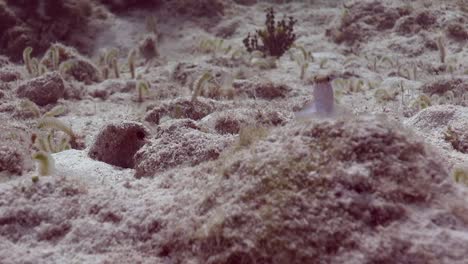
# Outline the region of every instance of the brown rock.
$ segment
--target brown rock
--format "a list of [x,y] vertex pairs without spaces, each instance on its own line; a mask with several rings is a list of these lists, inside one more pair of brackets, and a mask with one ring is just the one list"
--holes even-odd
[[99,69],[89,60],[82,57],[78,57],[80,58],[70,60],[63,62],[69,65],[62,73],[64,75],[64,79],[70,77],[76,80],[84,83],[89,85],[93,83],[100,82],[101,78]]
[[107,125],[102,128],[90,148],[88,155],[92,158],[113,165],[125,168],[133,168],[134,164],[134,154],[144,145],[145,140],[149,133],[145,127],[139,123],[126,121],[125,122],[113,123]]
[[0,81],[7,82],[12,82],[21,79],[21,75],[20,72],[10,68],[3,68],[1,69],[0,70]]
[[447,26],[448,35],[454,39],[460,41],[467,41],[468,39],[468,30],[466,27],[466,22],[464,28],[462,23],[452,23]]
[[18,87],[16,92],[18,96],[23,98],[27,98],[35,103],[40,106],[56,103],[58,99],[63,98],[65,90],[64,82],[60,74],[56,72],[51,72],[42,76],[26,81]]

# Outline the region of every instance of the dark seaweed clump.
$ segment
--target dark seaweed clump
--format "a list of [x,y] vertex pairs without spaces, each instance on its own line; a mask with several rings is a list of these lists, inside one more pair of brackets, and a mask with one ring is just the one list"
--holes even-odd
[[[291,15],[287,21],[285,18],[275,23],[275,13],[272,7],[267,10],[266,17],[265,28],[261,30],[257,30],[253,36],[249,33],[246,38],[244,38],[243,42],[248,52],[252,52],[256,50],[260,51],[266,56],[281,57],[293,44],[297,37],[294,33],[294,26],[297,21]],[[261,40],[261,46],[259,43],[259,37]]]

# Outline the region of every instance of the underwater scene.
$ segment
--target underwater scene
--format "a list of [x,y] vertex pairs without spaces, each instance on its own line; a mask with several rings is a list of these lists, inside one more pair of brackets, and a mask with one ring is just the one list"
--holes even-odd
[[468,0],[288,0],[0,0],[0,264],[160,264],[468,264]]

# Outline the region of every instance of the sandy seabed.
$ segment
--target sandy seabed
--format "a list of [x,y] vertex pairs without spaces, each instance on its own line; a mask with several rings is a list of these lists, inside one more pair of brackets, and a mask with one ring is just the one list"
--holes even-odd
[[[0,0],[0,151],[0,264],[21,263],[412,263],[468,263],[468,26],[468,1],[257,1],[253,0],[141,1],[18,1]],[[265,25],[265,10],[273,6],[278,21],[285,15],[295,18],[295,45],[277,60],[246,52],[242,40]],[[317,82],[326,76],[334,92],[334,111],[324,116],[305,110],[317,103]],[[43,168],[38,152],[50,159]],[[42,177],[41,169],[52,175]]]

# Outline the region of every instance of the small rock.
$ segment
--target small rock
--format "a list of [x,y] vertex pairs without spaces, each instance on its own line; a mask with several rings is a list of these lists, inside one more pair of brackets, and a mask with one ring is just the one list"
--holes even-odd
[[104,126],[100,131],[91,147],[88,154],[92,158],[113,165],[125,168],[133,168],[134,164],[134,154],[145,144],[145,139],[149,133],[145,127],[141,123],[125,121],[126,122],[112,123]]
[[69,66],[66,70],[64,70],[63,74],[68,77],[69,76],[76,80],[84,83],[88,85],[94,83],[101,81],[100,72],[98,68],[90,61],[84,58],[79,58],[75,59],[72,59],[63,63],[69,64]]
[[453,23],[447,26],[448,35],[454,39],[458,41],[467,41],[468,39],[468,30],[466,29],[466,25],[465,23],[465,27],[460,23]]
[[63,98],[65,90],[64,82],[59,73],[55,72],[51,72],[44,75],[27,81],[22,84],[18,88],[16,92],[18,96],[23,98],[27,98],[35,103],[40,106],[56,103],[58,99]]
[[13,69],[8,68],[4,68],[0,70],[0,81],[7,82],[17,81],[17,80],[21,79],[21,74]]

